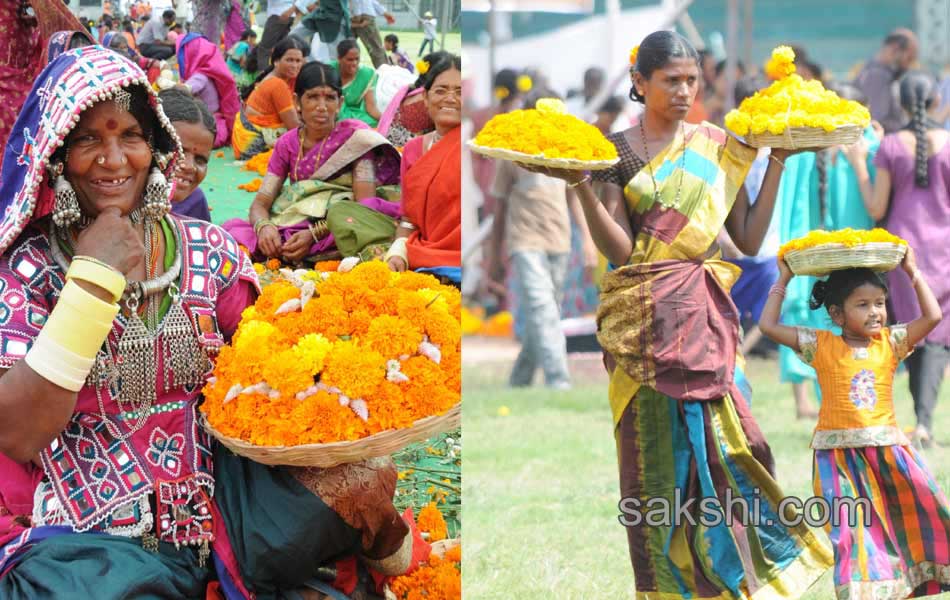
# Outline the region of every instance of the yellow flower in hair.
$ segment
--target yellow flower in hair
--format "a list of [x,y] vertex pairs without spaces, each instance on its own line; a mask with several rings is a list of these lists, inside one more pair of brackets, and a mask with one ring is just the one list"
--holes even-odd
[[497,99],[502,100],[506,99],[510,94],[509,90],[503,86],[497,86],[494,90],[494,95]]
[[424,60],[420,60],[416,62],[415,66],[417,70],[420,75],[425,75],[429,70],[430,66],[428,62]]
[[519,91],[523,93],[529,92],[533,87],[533,82],[530,76],[526,75],[522,75],[517,78],[516,82],[516,86]]
[[639,49],[639,45],[636,45],[631,49],[629,57],[630,65],[634,66],[636,65]]

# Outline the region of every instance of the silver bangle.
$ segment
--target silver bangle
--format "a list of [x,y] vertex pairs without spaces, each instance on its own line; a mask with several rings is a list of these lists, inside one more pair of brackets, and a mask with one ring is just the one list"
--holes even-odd
[[402,228],[412,231],[417,230],[417,226],[416,226],[412,223],[406,220],[400,220],[398,225]]

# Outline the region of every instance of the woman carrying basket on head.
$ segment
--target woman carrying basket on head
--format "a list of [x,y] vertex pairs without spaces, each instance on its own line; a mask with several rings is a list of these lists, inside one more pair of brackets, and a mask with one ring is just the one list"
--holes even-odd
[[831,564],[831,551],[806,527],[781,525],[775,512],[783,494],[776,481],[771,451],[749,411],[750,391],[737,356],[738,322],[728,291],[739,269],[721,260],[715,238],[724,224],[741,251],[753,255],[764,237],[772,212],[784,159],[792,152],[775,149],[757,200],[752,206],[741,185],[756,153],[708,122],[694,126],[683,122],[696,95],[700,75],[697,52],[684,38],[666,30],[647,35],[633,61],[631,98],[646,105],[639,126],[611,135],[621,162],[594,176],[605,183],[603,198],[596,198],[589,177],[577,171],[527,167],[565,179],[577,191],[597,247],[618,268],[604,277],[598,319],[599,337],[610,373],[610,401],[615,423],[622,497],[645,503],[659,497],[670,504],[695,498],[694,513],[701,498],[717,498],[723,507],[725,491],[751,502],[757,488],[763,512],[775,518],[752,527],[732,526],[695,527],[688,522],[653,526],[627,518],[627,531],[638,599],[669,600],[676,598],[798,598]]

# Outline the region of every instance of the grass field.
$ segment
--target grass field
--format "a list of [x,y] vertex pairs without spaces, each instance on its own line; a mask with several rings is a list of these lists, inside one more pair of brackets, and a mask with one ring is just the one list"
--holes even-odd
[[[463,365],[465,461],[463,481],[464,596],[483,600],[552,598],[567,599],[616,599],[632,597],[633,581],[624,529],[617,521],[619,497],[616,460],[606,382],[596,358],[574,363],[576,389],[554,393],[541,388],[524,391],[512,391],[503,386],[509,363],[480,361]],[[811,497],[811,452],[808,447],[814,422],[796,421],[790,387],[779,383],[776,363],[753,360],[747,368],[755,391],[752,409],[776,457],[779,482],[787,496]],[[950,425],[950,390],[945,384],[934,425],[938,439],[945,447],[924,453],[942,489],[950,490],[950,437],[945,433]],[[915,423],[905,375],[898,376],[894,389],[899,422],[906,427]],[[803,598],[807,600],[827,600],[834,597],[830,570]],[[950,598],[948,593],[933,598]]]

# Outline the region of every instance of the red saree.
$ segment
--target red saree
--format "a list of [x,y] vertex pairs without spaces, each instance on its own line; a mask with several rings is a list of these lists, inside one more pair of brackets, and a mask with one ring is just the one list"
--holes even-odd
[[[460,127],[456,127],[437,143],[407,170],[402,182],[402,214],[418,228],[409,238],[407,243],[409,267],[413,269],[429,267],[461,267],[461,138]],[[422,143],[422,138],[417,138],[410,143]]]

